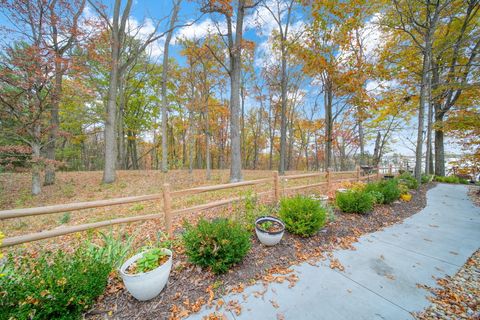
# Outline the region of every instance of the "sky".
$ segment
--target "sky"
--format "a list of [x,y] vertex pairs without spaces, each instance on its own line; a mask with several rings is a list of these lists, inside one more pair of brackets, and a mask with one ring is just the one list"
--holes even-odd
[[[178,39],[202,38],[210,32],[217,32],[211,15],[202,15],[199,9],[199,1],[183,0],[177,25],[192,24],[175,30],[170,49],[170,56],[176,59],[181,65],[186,61],[180,54],[180,47],[177,43]],[[277,28],[276,23],[266,8],[260,6],[249,11],[245,19],[244,38],[256,43],[256,54],[254,62],[254,67],[258,73],[266,59],[275,59],[268,37],[272,30]],[[172,10],[172,0],[134,0],[129,21],[130,29],[135,30],[139,29],[138,37],[145,38],[153,32],[157,23],[161,23],[160,32],[167,29],[168,20]],[[410,130],[403,132],[394,138],[396,141],[391,148],[394,152],[411,155],[415,152],[411,151],[412,146],[408,138],[415,138],[416,126],[416,122],[409,125]],[[148,51],[153,61],[161,62],[164,42],[163,38],[149,46]],[[372,28],[373,31],[368,33],[367,50],[373,50],[380,44],[381,34]],[[292,30],[299,29],[304,22],[305,10],[298,5],[293,18]],[[460,152],[457,146],[447,140],[446,151],[456,153]],[[83,15],[87,18],[96,15],[94,9],[88,4]],[[113,0],[103,1],[110,8],[106,11],[112,16]],[[308,97],[308,91],[317,91],[314,85],[308,84],[305,88]],[[255,104],[254,99],[246,99],[247,110]],[[0,14],[0,25],[9,25],[8,20]],[[367,88],[374,90],[379,84],[371,82],[367,84]],[[366,146],[369,151],[373,153],[373,141]],[[323,110],[319,111],[318,117],[323,117]],[[224,26],[219,18],[219,25],[222,30]],[[267,5],[270,0],[266,0]]]

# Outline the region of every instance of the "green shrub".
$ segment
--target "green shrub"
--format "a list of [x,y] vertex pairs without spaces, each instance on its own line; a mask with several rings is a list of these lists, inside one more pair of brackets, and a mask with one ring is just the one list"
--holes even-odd
[[406,173],[401,174],[398,178],[400,182],[405,184],[409,189],[418,189],[418,182],[416,178],[408,172],[404,172]]
[[327,210],[321,206],[320,202],[311,198],[298,195],[290,198],[283,198],[280,203],[279,217],[284,221],[287,230],[292,233],[305,237],[313,235],[325,224],[326,218]]
[[435,176],[435,181],[444,183],[459,184],[460,182],[460,178],[456,176],[444,176],[446,177],[439,176]]
[[422,174],[421,179],[421,183],[424,184],[429,182],[432,181],[433,177],[433,175]]
[[404,183],[400,183],[399,182],[398,187],[400,191],[400,194],[405,194],[409,193],[410,188],[405,184]]
[[226,219],[218,219],[210,221],[201,219],[195,227],[187,223],[185,225],[186,230],[183,236],[183,240],[186,252],[190,262],[203,267],[210,267],[213,272],[217,274],[224,273],[233,265],[241,261],[251,247],[250,238],[250,233],[240,223]]
[[384,197],[383,193],[377,190],[372,190],[367,193],[370,193],[374,199],[374,204],[380,204],[384,203]]
[[368,212],[372,210],[376,198],[372,194],[372,192],[350,190],[346,192],[337,193],[336,198],[336,203],[339,208],[344,212],[349,213],[359,213],[363,214]]
[[0,278],[0,319],[80,319],[82,314],[92,306],[96,298],[103,293],[111,270],[111,265],[97,260],[92,256],[88,254],[83,246],[72,254],[66,254],[60,251],[43,253],[39,258],[34,258],[25,256],[14,261],[13,255],[9,257],[4,267],[6,275]]
[[374,182],[367,184],[364,191],[366,192],[377,191],[383,194],[383,204],[387,204],[391,203],[399,198],[401,193],[397,179],[390,179],[388,180],[383,180],[378,182]]

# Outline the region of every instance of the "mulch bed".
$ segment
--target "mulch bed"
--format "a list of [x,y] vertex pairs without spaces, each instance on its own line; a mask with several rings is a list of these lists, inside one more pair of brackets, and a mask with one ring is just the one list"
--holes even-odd
[[[220,304],[222,295],[232,292],[242,293],[244,287],[259,281],[280,281],[271,274],[287,274],[290,266],[306,261],[311,261],[328,256],[331,251],[337,248],[352,249],[352,244],[363,234],[373,232],[398,222],[418,212],[426,206],[426,191],[435,186],[435,182],[422,186],[414,192],[411,202],[398,201],[390,205],[384,205],[375,207],[374,211],[367,215],[351,214],[346,214],[336,211],[334,220],[329,223],[317,234],[309,238],[303,238],[286,233],[278,245],[271,247],[264,247],[252,234],[252,248],[243,261],[224,275],[216,276],[212,273],[189,263],[180,245],[174,247],[174,263],[167,287],[159,296],[147,302],[140,302],[133,298],[123,287],[122,281],[115,277],[112,278],[104,296],[100,298],[95,308],[86,314],[86,318],[91,319],[179,319],[200,310],[203,305]],[[294,275],[289,277],[282,277],[281,281],[285,280],[294,285],[296,280]],[[330,263],[332,268],[343,269],[339,261]],[[241,312],[240,304],[232,306],[235,312]]]

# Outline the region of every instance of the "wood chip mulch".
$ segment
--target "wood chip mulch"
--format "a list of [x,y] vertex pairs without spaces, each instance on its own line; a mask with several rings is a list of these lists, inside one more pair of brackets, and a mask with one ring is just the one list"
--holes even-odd
[[[198,311],[206,304],[217,308],[224,303],[220,296],[230,293],[242,293],[246,286],[260,282],[266,287],[268,283],[288,281],[290,286],[294,286],[298,279],[295,274],[291,274],[290,266],[304,262],[312,263],[331,255],[331,251],[338,248],[355,249],[352,245],[363,234],[373,232],[396,223],[418,212],[426,206],[426,191],[436,185],[432,182],[413,192],[413,196],[410,202],[397,201],[390,205],[377,206],[370,214],[364,215],[335,212],[335,219],[329,223],[315,235],[309,238],[303,238],[286,233],[278,246],[266,247],[260,244],[252,233],[252,248],[242,262],[223,275],[217,276],[207,270],[202,269],[189,263],[179,243],[174,248],[174,263],[167,287],[158,297],[146,302],[140,302],[133,298],[123,287],[122,281],[115,277],[111,279],[105,294],[100,298],[95,307],[84,316],[88,319],[180,319]],[[228,308],[237,314],[241,313],[241,304],[232,303]],[[341,269],[341,264],[333,261],[331,267]]]

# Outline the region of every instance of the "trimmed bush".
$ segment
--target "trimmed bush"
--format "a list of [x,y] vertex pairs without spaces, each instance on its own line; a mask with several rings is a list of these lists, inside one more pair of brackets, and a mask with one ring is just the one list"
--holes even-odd
[[377,191],[368,192],[362,191],[350,190],[346,192],[337,193],[336,198],[336,203],[339,208],[344,212],[349,213],[357,213],[364,214],[370,212],[373,208],[375,201],[375,196],[371,194]]
[[60,251],[54,253],[50,252],[44,253],[38,258],[34,258],[26,256],[16,259],[11,255],[4,266],[6,276],[0,278],[0,319],[81,319],[81,314],[92,306],[96,298],[103,293],[112,267],[108,264],[88,254],[83,246],[72,254],[66,254]]
[[311,198],[299,195],[289,198],[283,198],[280,203],[280,207],[279,216],[284,222],[287,230],[292,233],[304,237],[310,236],[316,233],[319,229],[325,225],[327,210],[321,206],[320,202]]
[[365,192],[377,191],[383,194],[383,204],[388,204],[394,201],[399,199],[401,192],[399,188],[398,180],[394,179],[388,180],[381,180],[383,181],[369,183],[365,188]]
[[398,177],[400,182],[404,184],[410,189],[418,189],[418,182],[416,178],[409,173],[407,172],[405,172]]
[[212,221],[201,219],[195,227],[187,223],[185,226],[186,230],[183,236],[183,240],[185,248],[189,261],[202,267],[210,267],[213,273],[220,274],[226,272],[232,266],[242,260],[249,250],[251,246],[250,239],[250,234],[240,223],[226,219],[216,219]]

